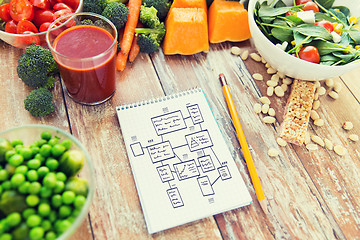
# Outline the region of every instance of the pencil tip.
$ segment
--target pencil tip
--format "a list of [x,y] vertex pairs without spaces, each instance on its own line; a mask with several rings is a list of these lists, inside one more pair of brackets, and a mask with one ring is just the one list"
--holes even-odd
[[267,206],[267,203],[266,198],[264,199],[259,201],[261,207],[264,213],[267,214],[269,213]]
[[219,74],[219,79],[222,86],[227,85],[226,79],[224,74],[222,73]]

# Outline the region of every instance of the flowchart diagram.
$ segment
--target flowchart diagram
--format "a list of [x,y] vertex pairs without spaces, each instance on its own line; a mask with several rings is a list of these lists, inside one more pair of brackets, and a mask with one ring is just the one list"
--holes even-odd
[[135,158],[147,155],[157,172],[162,183],[168,185],[166,192],[173,208],[179,208],[185,205],[179,185],[185,181],[191,181],[198,185],[201,193],[203,197],[208,197],[210,202],[211,196],[216,194],[213,186],[220,181],[225,181],[232,178],[226,161],[221,162],[213,149],[213,142],[211,138],[223,136],[211,136],[204,123],[204,119],[198,104],[187,105],[185,110],[167,111],[167,109],[163,109],[163,114],[151,118],[152,125],[157,135],[161,141],[155,142],[133,142],[130,146],[132,153]]

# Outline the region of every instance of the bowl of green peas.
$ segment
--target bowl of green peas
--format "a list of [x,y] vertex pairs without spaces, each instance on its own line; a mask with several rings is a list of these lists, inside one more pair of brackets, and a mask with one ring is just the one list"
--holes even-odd
[[93,168],[89,154],[85,148],[73,135],[53,126],[32,124],[34,125],[25,125],[0,132],[0,240],[38,240],[43,239],[50,240],[54,239],[61,240],[69,238],[81,224],[87,215],[94,193]]

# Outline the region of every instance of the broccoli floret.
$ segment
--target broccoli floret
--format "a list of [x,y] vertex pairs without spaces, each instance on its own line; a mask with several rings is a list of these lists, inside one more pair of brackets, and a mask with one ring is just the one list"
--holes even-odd
[[140,9],[140,13],[139,18],[140,22],[146,26],[147,27],[152,28],[156,28],[160,23],[160,21],[158,17],[157,18],[157,13],[158,11],[153,7],[145,7],[143,4]]
[[165,20],[166,17],[170,9],[171,4],[170,0],[143,0],[143,3],[141,3],[147,7],[151,7],[152,6],[157,9],[158,12],[157,15],[161,21]]
[[39,88],[32,91],[30,93],[24,101],[25,107],[26,110],[29,111],[32,116],[37,117],[42,117],[51,113],[54,112],[54,106],[52,102],[53,94],[47,89],[43,88]]
[[102,13],[102,15],[108,19],[114,24],[117,29],[119,29],[125,26],[129,14],[129,10],[123,3],[119,2],[109,2]]
[[160,23],[156,28],[137,28],[136,27],[135,32],[138,36],[137,44],[139,45],[140,49],[141,52],[150,53],[152,53],[158,50],[161,42],[163,39],[165,35],[166,30],[165,29],[164,23]]
[[25,51],[20,57],[18,61],[17,72],[20,79],[27,85],[33,88],[37,88],[44,87],[50,89],[54,87],[54,80],[55,82],[54,74],[58,73],[57,65],[52,55],[50,50],[37,45],[31,45],[25,49]]
[[105,0],[83,0],[83,12],[91,12],[99,14],[103,13],[102,12],[105,8],[107,4],[107,1]]

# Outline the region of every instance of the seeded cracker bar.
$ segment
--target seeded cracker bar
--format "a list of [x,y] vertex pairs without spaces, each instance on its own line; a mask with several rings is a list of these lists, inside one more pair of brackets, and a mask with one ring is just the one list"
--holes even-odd
[[280,128],[280,137],[286,141],[295,144],[300,145],[304,143],[305,137],[309,120],[313,102],[314,101],[315,85],[313,82],[299,80],[295,79],[292,85],[291,92],[286,105],[284,118]]

